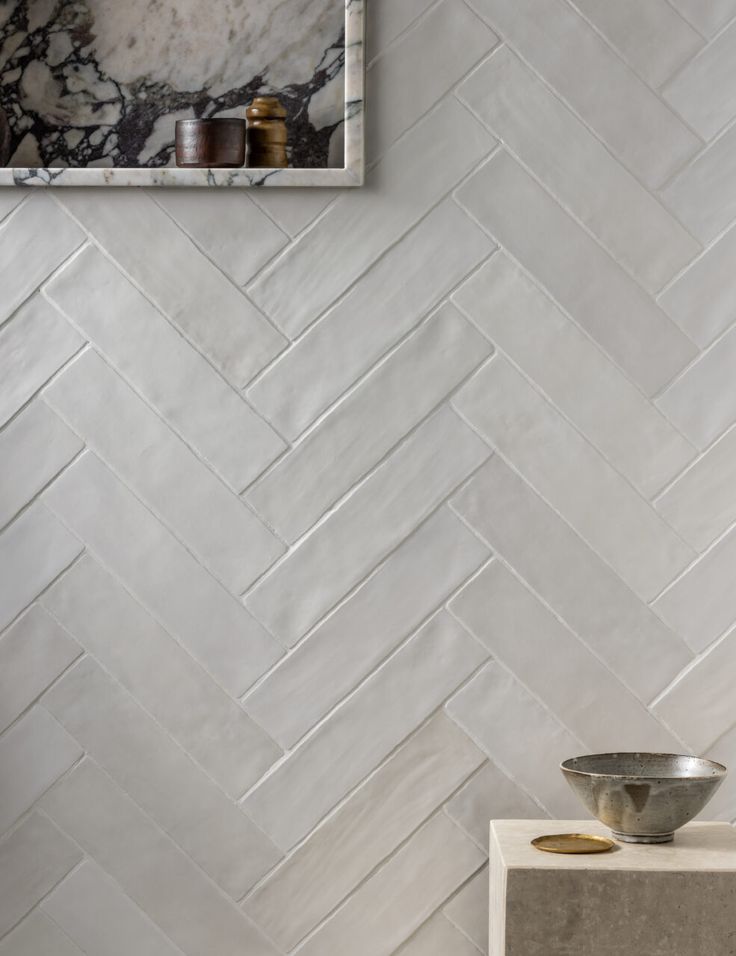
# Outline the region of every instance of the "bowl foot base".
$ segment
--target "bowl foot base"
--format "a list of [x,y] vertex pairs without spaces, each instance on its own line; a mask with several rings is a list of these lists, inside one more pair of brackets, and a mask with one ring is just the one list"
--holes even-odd
[[648,844],[658,844],[671,842],[674,838],[674,832],[659,834],[653,834],[649,835],[645,834],[640,835],[636,834],[627,834],[612,830],[613,837],[618,841],[627,843]]

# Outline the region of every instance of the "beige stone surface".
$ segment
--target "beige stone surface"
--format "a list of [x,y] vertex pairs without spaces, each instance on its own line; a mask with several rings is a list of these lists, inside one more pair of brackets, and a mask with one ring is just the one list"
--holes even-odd
[[596,821],[504,820],[490,823],[490,931],[489,956],[568,956],[573,953],[619,956],[645,952],[648,956],[692,956],[698,952],[710,956],[734,956],[736,950],[736,832],[730,825],[722,823],[692,823],[677,832],[674,843],[662,845],[616,845],[615,850],[602,854],[572,856],[540,852],[530,845],[531,838],[544,834],[575,832],[609,835],[605,827]]

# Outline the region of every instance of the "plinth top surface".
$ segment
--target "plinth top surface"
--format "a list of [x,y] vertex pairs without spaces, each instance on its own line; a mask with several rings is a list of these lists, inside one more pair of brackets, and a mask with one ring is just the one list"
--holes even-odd
[[736,829],[726,823],[714,822],[693,822],[675,832],[674,841],[668,844],[646,845],[616,843],[610,852],[585,855],[568,855],[544,852],[532,847],[530,841],[537,836],[573,832],[611,837],[610,829],[592,819],[567,821],[545,820],[496,820],[491,822],[491,850],[501,858],[506,869],[548,869],[686,871],[736,871]]

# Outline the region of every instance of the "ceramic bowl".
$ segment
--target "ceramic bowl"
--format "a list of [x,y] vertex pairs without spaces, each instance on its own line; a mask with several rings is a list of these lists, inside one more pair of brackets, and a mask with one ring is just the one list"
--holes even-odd
[[693,756],[653,753],[605,753],[570,758],[561,764],[561,770],[571,787],[591,814],[611,829],[615,838],[627,843],[663,843],[671,841],[676,830],[692,819],[703,809],[725,778],[727,771],[723,765],[710,760]]

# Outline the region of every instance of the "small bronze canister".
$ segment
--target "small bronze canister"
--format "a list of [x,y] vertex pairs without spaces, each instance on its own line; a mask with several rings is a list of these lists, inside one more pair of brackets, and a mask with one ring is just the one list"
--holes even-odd
[[237,118],[182,119],[176,122],[176,163],[178,167],[193,168],[216,168],[243,167],[245,159],[245,121]]
[[247,135],[247,167],[285,168],[288,164],[286,150],[287,141],[286,110],[276,96],[257,96],[245,110],[248,122]]

